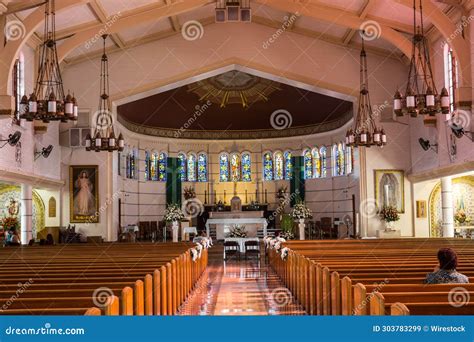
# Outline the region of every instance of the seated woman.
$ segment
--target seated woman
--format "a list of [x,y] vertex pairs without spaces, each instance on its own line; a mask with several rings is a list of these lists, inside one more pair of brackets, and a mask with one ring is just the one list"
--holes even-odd
[[20,244],[20,239],[16,229],[12,228],[7,232],[5,242],[5,246],[19,246]]
[[455,251],[450,248],[441,248],[438,252],[437,256],[439,261],[439,266],[436,266],[434,272],[428,274],[424,282],[427,284],[433,284],[456,283],[469,283],[468,277],[456,271],[457,264],[457,255]]

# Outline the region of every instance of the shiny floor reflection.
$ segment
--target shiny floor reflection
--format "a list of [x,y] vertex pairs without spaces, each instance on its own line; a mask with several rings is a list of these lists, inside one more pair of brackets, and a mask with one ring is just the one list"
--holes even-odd
[[296,304],[290,292],[280,282],[278,278],[268,265],[254,257],[248,260],[243,259],[239,260],[234,258],[227,261],[222,260],[222,255],[219,251],[219,246],[214,246],[210,254],[208,267],[196,287],[194,291],[180,310],[180,315],[302,315],[306,314],[300,305]]

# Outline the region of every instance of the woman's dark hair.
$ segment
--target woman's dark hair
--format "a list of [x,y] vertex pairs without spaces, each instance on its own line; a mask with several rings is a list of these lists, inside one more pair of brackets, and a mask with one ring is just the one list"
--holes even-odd
[[437,256],[440,264],[440,269],[447,270],[452,270],[457,268],[457,254],[453,249],[449,248],[441,248],[438,252]]

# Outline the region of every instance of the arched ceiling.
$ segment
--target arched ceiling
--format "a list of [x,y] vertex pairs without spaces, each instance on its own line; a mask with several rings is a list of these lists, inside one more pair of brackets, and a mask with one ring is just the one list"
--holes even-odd
[[118,121],[132,131],[144,134],[177,138],[210,139],[247,139],[280,137],[318,133],[340,128],[353,117],[353,102],[329,96],[240,71],[232,70],[121,105],[117,107]]

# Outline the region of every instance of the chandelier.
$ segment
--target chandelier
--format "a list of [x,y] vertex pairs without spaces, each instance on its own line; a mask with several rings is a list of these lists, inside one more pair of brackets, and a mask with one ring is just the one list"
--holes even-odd
[[423,16],[422,1],[420,0],[419,8],[420,10],[420,26],[417,26],[416,5],[416,0],[413,0],[413,24],[414,34],[412,40],[412,52],[409,70],[407,86],[404,97],[397,89],[394,98],[394,111],[397,116],[409,115],[416,118],[418,114],[433,116],[440,113],[448,114],[450,101],[447,89],[443,87],[440,96],[434,83],[433,73],[430,60],[429,44],[424,32]]
[[215,17],[215,23],[236,22],[251,22],[252,16],[250,4],[250,0],[216,0]]
[[99,152],[102,151],[107,151],[111,152],[117,150],[121,152],[124,148],[124,140],[122,134],[120,134],[118,139],[116,139],[113,125],[113,118],[110,109],[109,97],[108,58],[105,52],[107,35],[103,35],[103,54],[101,58],[100,90],[98,111],[96,113],[96,124],[94,133],[92,138],[89,133],[86,138],[86,150]]
[[48,124],[51,121],[57,121],[66,122],[69,120],[77,120],[78,114],[78,107],[76,99],[69,94],[65,97],[62,78],[59,65],[56,43],[55,10],[55,0],[48,0],[45,5],[45,13],[43,42],[40,47],[38,74],[34,91],[29,98],[23,96],[20,103],[20,118],[29,121],[38,120]]
[[360,90],[357,115],[355,119],[354,127],[347,131],[345,141],[347,146],[352,146],[357,147],[362,146],[369,147],[375,145],[380,147],[386,145],[387,141],[387,138],[384,130],[376,127],[370,99],[368,84],[368,79],[367,56],[365,51],[363,35],[362,36],[362,49],[360,55]]

